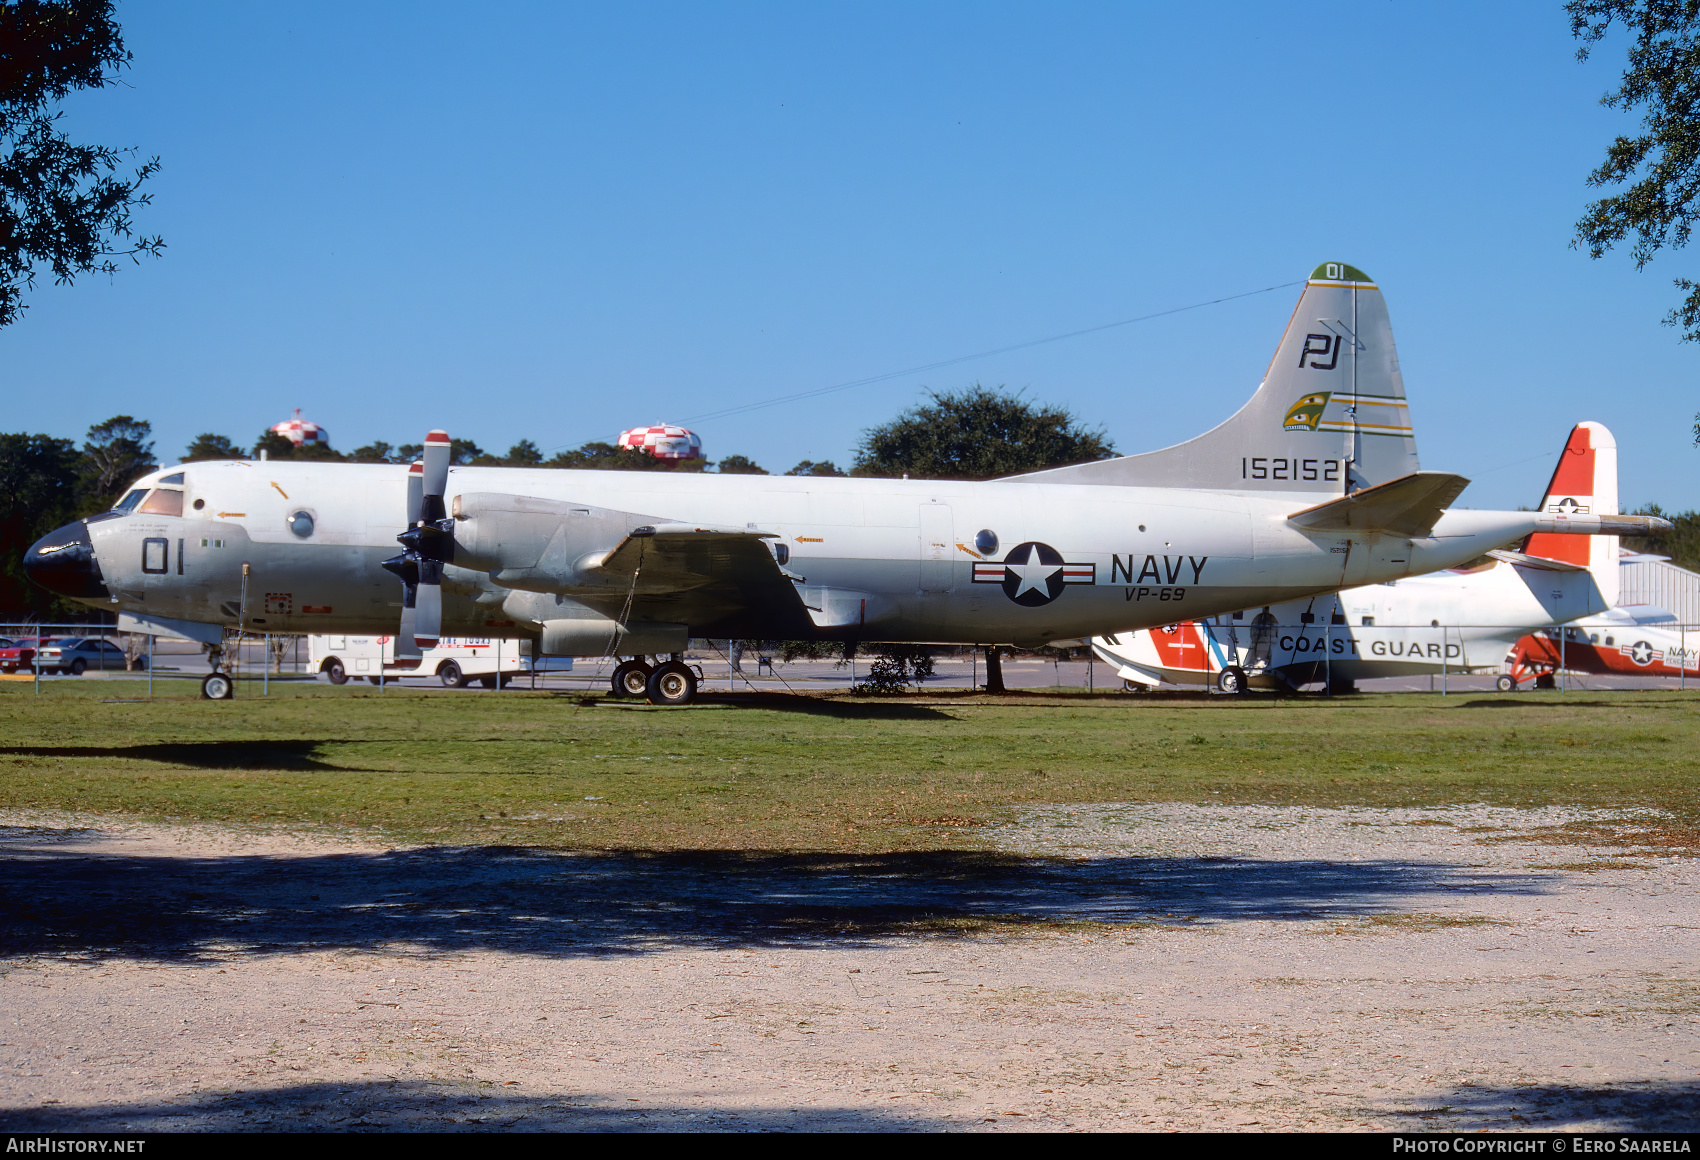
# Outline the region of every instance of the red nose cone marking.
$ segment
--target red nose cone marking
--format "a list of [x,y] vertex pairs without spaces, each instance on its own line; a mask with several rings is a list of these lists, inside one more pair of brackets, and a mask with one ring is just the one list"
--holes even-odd
[[447,444],[451,442],[449,435],[444,430],[433,430],[427,436],[425,441],[428,445],[436,443]]
[[415,462],[409,466],[409,475],[423,475],[423,466],[422,462]]

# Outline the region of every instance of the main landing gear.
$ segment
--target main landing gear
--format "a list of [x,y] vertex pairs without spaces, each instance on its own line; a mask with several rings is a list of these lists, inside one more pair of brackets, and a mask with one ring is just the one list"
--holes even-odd
[[668,661],[653,667],[641,657],[627,659],[615,669],[611,681],[612,695],[624,698],[644,697],[653,704],[671,706],[690,704],[695,699],[698,683],[697,674],[684,663],[676,653]]
[[611,683],[614,697],[638,698],[646,695],[649,678],[655,670],[640,657],[622,662],[614,671]]
[[697,679],[695,673],[678,659],[659,665],[649,676],[646,689],[647,700],[656,705],[684,705],[693,701],[697,691]]
[[1219,672],[1216,679],[1216,686],[1220,692],[1232,695],[1243,695],[1249,692],[1249,687],[1245,671],[1237,666],[1228,666]]

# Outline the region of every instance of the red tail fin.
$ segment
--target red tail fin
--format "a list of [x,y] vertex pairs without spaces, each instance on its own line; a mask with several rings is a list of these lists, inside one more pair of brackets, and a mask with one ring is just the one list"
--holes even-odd
[[[1573,427],[1543,498],[1540,511],[1551,513],[1609,515],[1618,514],[1616,442],[1609,430],[1597,422],[1583,422]],[[1617,603],[1618,539],[1614,536],[1589,536],[1534,533],[1522,550],[1529,555],[1563,561],[1590,569],[1609,604]]]

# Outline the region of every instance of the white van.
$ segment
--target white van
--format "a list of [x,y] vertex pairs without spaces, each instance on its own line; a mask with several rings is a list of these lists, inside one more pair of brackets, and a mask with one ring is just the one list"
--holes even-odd
[[[418,666],[399,666],[394,663],[394,636],[309,635],[309,662],[314,672],[323,673],[334,684],[344,684],[351,678],[365,678],[372,683],[409,677],[436,677],[446,687],[461,688],[476,680],[488,689],[507,684],[518,675],[532,672],[531,642],[488,638],[442,638],[436,648],[425,650]],[[536,667],[538,672],[571,672],[572,658],[543,658]]]

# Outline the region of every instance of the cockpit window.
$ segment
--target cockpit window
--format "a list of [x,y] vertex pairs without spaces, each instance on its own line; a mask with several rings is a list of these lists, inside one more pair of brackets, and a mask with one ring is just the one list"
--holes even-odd
[[150,493],[148,497],[138,510],[140,513],[174,516],[181,516],[183,507],[183,492],[175,490],[157,489]]
[[184,472],[178,472],[164,477],[157,481],[159,485],[184,485]]
[[128,493],[114,506],[113,511],[131,512],[146,494],[146,489],[134,489]]

